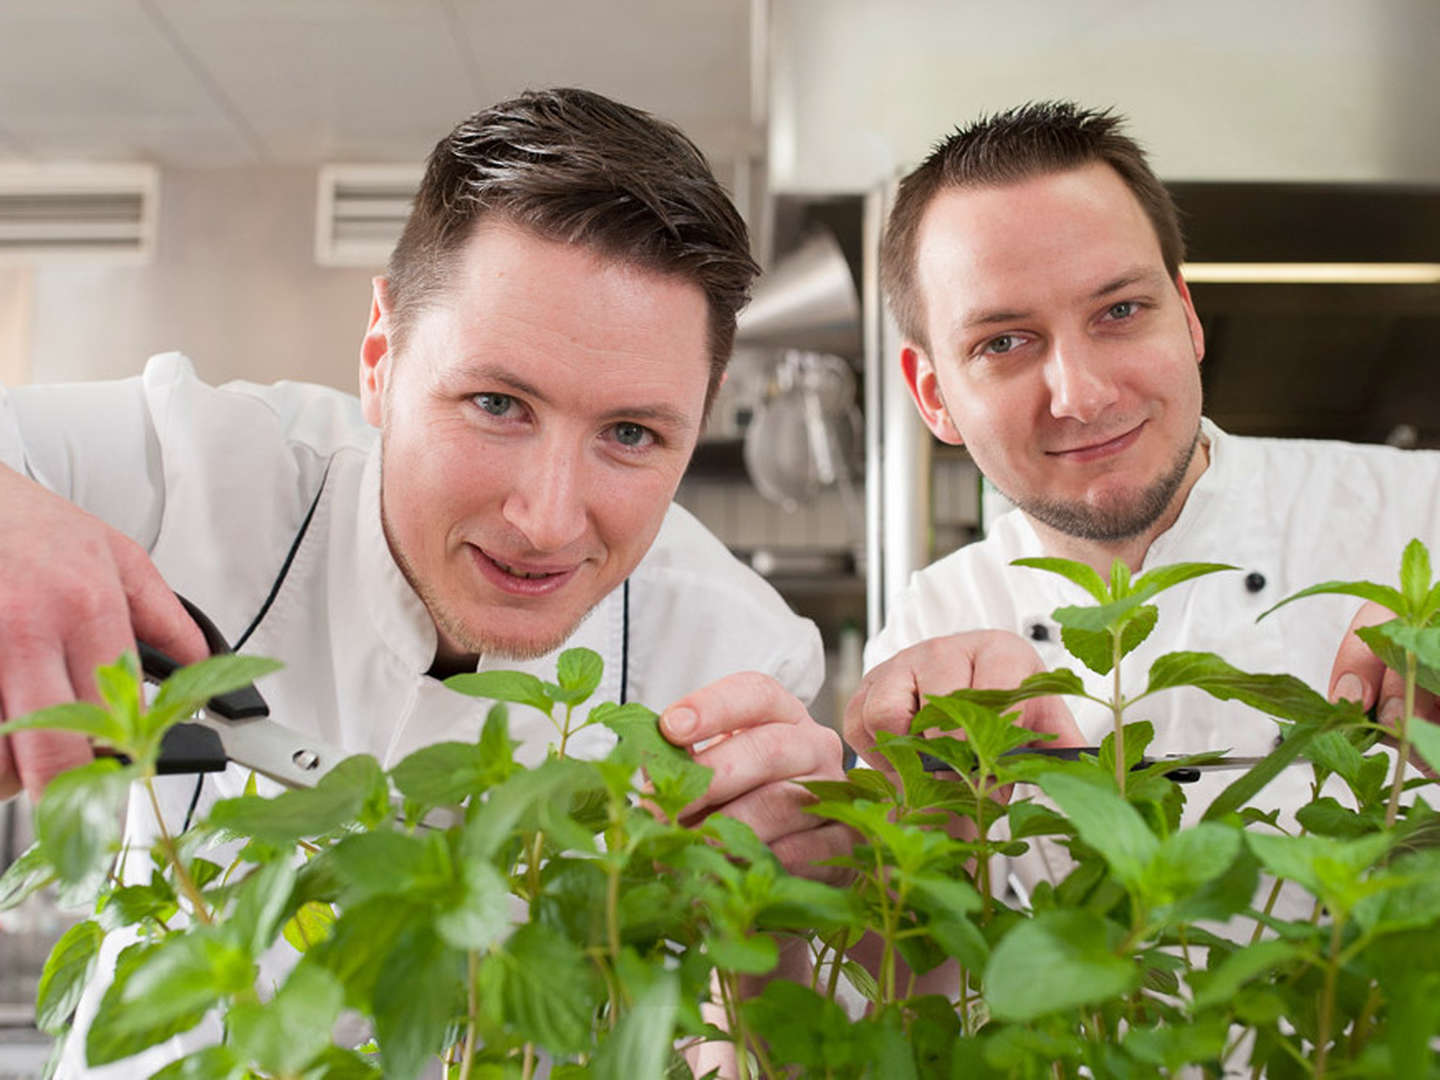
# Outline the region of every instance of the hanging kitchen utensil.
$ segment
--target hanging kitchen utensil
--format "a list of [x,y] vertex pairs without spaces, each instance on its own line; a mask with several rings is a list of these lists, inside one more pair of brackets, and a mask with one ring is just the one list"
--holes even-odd
[[840,491],[854,535],[859,536],[863,517],[853,482],[863,459],[863,421],[855,400],[855,377],[849,365],[838,356],[791,349],[784,354],[775,374],[774,389],[761,405],[745,436],[744,457],[747,469],[760,494],[788,508],[811,501],[824,487],[835,486]]

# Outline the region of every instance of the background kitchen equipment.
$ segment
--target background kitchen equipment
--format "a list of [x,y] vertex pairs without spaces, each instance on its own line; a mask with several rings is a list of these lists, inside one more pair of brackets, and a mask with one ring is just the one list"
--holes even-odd
[[824,487],[835,485],[841,493],[852,528],[851,536],[857,540],[863,531],[863,509],[855,485],[856,475],[863,475],[863,418],[856,402],[856,377],[847,362],[835,355],[801,350],[786,350],[775,370],[771,392],[763,399],[744,437],[744,459],[749,475],[762,495],[788,508],[810,501]]

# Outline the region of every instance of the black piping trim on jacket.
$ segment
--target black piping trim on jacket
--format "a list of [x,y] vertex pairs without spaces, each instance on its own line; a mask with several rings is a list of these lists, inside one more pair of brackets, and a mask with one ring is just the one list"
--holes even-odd
[[[262,622],[278,595],[314,516],[325,487],[334,456],[327,463],[318,489],[296,534],[266,598],[261,607],[241,636],[233,644],[232,649],[238,652]],[[199,773],[181,831],[188,831],[201,795],[206,774]]]
[[628,697],[629,634],[630,610],[630,581],[627,577],[622,586],[622,641],[619,704],[626,704]]

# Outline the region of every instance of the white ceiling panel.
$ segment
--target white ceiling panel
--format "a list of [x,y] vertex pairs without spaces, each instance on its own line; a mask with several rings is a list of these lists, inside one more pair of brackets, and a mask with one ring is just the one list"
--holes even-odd
[[139,159],[172,166],[308,164],[334,160],[416,160],[463,115],[524,88],[560,84],[585,85],[665,115],[684,126],[708,152],[727,157],[749,144],[749,0],[434,0],[0,0],[0,157],[31,159]]
[[606,3],[542,4],[457,3],[485,93],[496,98],[528,87],[566,84],[587,86],[676,121],[709,150],[728,155],[747,142],[749,131],[750,53],[749,0],[610,0]]
[[157,5],[187,48],[209,73],[217,91],[255,134],[269,159],[302,162],[343,158],[412,158],[428,149],[472,104],[470,88],[451,20],[439,3],[306,3],[260,6],[168,0]]
[[144,10],[135,0],[63,1],[46,4],[22,3],[0,5],[0,129],[23,155],[35,158],[163,158],[176,154],[183,156],[235,140],[237,133]]

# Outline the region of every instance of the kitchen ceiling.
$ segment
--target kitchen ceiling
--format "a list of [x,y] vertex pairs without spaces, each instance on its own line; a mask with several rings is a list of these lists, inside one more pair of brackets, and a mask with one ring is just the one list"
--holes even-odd
[[0,158],[23,160],[135,160],[186,168],[246,165],[305,165],[328,161],[418,161],[461,116],[525,88],[559,84],[587,86],[664,115],[688,131],[715,160],[729,160],[761,145],[751,123],[750,0],[533,0],[526,4],[489,0],[5,0],[0,5]]

